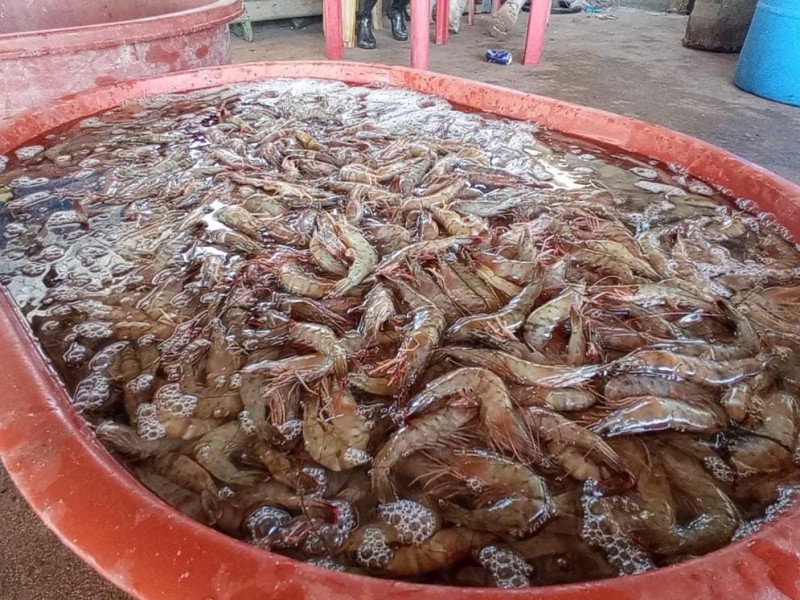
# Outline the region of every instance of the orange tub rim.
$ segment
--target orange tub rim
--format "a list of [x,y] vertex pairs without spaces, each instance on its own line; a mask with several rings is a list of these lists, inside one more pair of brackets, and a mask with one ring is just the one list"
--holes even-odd
[[[0,384],[8,392],[0,395],[0,455],[14,482],[43,521],[62,541],[105,577],[137,598],[305,598],[314,599],[391,597],[439,600],[443,593],[453,593],[466,600],[499,600],[503,598],[592,600],[653,597],[665,600],[771,597],[800,598],[800,506],[796,506],[754,534],[709,555],[640,575],[583,583],[516,590],[438,587],[337,573],[262,551],[192,521],[166,506],[136,482],[89,433],[85,422],[70,408],[68,396],[34,344],[32,336],[5,292],[0,295]],[[0,154],[4,154],[61,125],[151,94],[179,92],[276,77],[338,80],[354,84],[391,85],[436,94],[456,104],[502,116],[533,121],[560,132],[682,167],[691,175],[774,213],[796,238],[800,237],[800,187],[707,143],[647,123],[580,106],[453,77],[405,68],[342,62],[261,63],[201,69],[88,90],[23,113],[0,125]]]
[[0,60],[7,60],[55,54],[66,54],[76,51],[92,50],[120,45],[121,41],[132,44],[162,38],[189,34],[232,21],[243,12],[242,0],[210,0],[207,4],[191,8],[123,21],[103,22],[77,26],[0,34]]

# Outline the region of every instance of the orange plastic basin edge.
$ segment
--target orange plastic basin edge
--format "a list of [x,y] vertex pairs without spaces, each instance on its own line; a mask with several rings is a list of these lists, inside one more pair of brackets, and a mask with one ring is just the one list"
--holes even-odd
[[[642,575],[587,583],[512,591],[423,586],[331,572],[253,548],[196,523],[168,508],[133,480],[91,436],[81,418],[73,412],[57,378],[42,357],[6,293],[0,294],[0,455],[13,480],[42,520],[62,541],[109,580],[138,598],[337,600],[387,598],[485,600],[515,597],[529,599],[622,600],[649,597],[667,600],[800,598],[800,506],[748,538],[704,557]],[[309,77],[363,84],[392,85],[434,94],[465,107],[537,122],[548,128],[686,168],[689,174],[756,203],[761,209],[773,212],[795,237],[800,237],[800,187],[713,146],[654,125],[558,101],[447,76],[403,68],[353,63],[296,62],[292,63],[260,63],[199,70],[90,90],[24,113],[0,126],[0,154],[6,153],[57,126],[150,94],[175,92],[276,77]]]

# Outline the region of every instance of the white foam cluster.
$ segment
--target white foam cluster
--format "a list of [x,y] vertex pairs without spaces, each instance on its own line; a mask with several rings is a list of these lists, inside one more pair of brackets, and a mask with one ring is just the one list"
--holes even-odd
[[79,366],[85,362],[89,355],[89,350],[83,345],[76,341],[73,341],[64,353],[62,357],[67,366],[74,367]]
[[353,467],[365,464],[371,461],[372,457],[369,453],[362,449],[352,447],[348,447],[345,451],[342,458],[347,465]]
[[153,403],[159,413],[163,413],[179,419],[191,417],[194,413],[197,405],[197,397],[189,394],[185,394],[177,383],[171,383],[161,386],[155,393],[153,399]]
[[142,403],[137,408],[137,417],[136,421],[137,429],[137,433],[143,440],[154,441],[164,438],[166,434],[164,427],[158,419],[156,407],[150,403]]
[[327,494],[328,488],[328,479],[327,472],[323,467],[310,466],[306,466],[302,468],[301,472],[315,482],[316,486],[314,490],[306,490],[301,487],[298,491],[302,493],[309,492],[311,497],[323,497]]
[[396,501],[379,505],[377,511],[379,518],[394,528],[400,543],[408,545],[420,545],[431,537],[441,527],[441,522],[437,514],[428,507],[408,499],[403,499]]
[[95,341],[107,339],[113,336],[113,330],[111,324],[103,321],[86,321],[76,325],[73,329],[74,332],[85,339]]
[[249,411],[243,410],[237,414],[237,418],[241,425],[243,433],[248,436],[256,435],[257,429],[256,424],[251,415]]
[[533,572],[533,568],[525,561],[523,557],[510,550],[497,547],[492,544],[481,549],[477,555],[477,560],[481,566],[487,570],[498,587],[507,589],[529,587],[530,585],[529,577]]
[[713,456],[708,456],[703,458],[702,463],[704,468],[717,480],[723,482],[734,482],[736,475],[732,468],[719,457],[715,455]]
[[346,570],[344,566],[336,562],[333,558],[327,556],[325,557],[321,557],[309,559],[307,562],[315,566],[329,570],[339,572],[345,572]]
[[782,485],[778,487],[778,499],[771,505],[767,509],[763,516],[747,521],[742,522],[731,540],[736,541],[748,536],[762,528],[765,525],[773,521],[788,509],[795,504],[800,497],[800,485],[794,484],[789,485]]
[[614,509],[634,510],[629,499],[622,497],[610,497],[604,498],[597,495],[597,483],[588,479],[584,485],[584,492],[581,498],[584,519],[582,525],[581,536],[588,544],[603,551],[611,565],[617,569],[620,575],[627,575],[641,573],[654,569],[655,565],[650,557],[627,537],[614,517]]
[[114,363],[118,356],[129,346],[128,342],[123,341],[110,344],[96,353],[89,363],[90,370],[100,372],[106,373]]
[[248,515],[243,524],[243,528],[249,540],[256,542],[275,534],[280,527],[291,520],[291,515],[282,509],[271,506],[265,505],[257,508]]
[[369,527],[364,530],[360,544],[356,550],[354,559],[356,563],[363,567],[370,569],[379,570],[384,569],[392,558],[393,552],[389,545],[387,537],[381,529],[376,527]]
[[77,409],[81,411],[93,411],[98,410],[106,406],[111,397],[111,385],[107,378],[101,374],[97,373],[92,373],[79,383],[73,396],[73,402]]

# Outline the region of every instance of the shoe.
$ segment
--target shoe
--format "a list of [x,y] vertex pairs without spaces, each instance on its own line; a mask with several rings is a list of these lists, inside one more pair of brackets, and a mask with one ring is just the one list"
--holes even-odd
[[357,47],[364,49],[375,49],[377,46],[376,40],[373,34],[372,29],[371,16],[369,17],[363,17],[358,19],[356,23],[356,27]]
[[398,41],[407,41],[409,38],[404,11],[404,10],[392,9],[389,13],[389,17],[391,28],[393,38]]

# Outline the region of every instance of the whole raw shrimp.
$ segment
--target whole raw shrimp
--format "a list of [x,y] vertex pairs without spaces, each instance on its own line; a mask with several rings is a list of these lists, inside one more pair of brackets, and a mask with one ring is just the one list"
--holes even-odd
[[368,462],[370,457],[366,450],[369,439],[369,429],[350,392],[342,387],[334,380],[324,380],[318,388],[318,392],[305,397],[303,428],[303,436],[306,450],[312,458],[325,467],[335,471],[346,470]]

